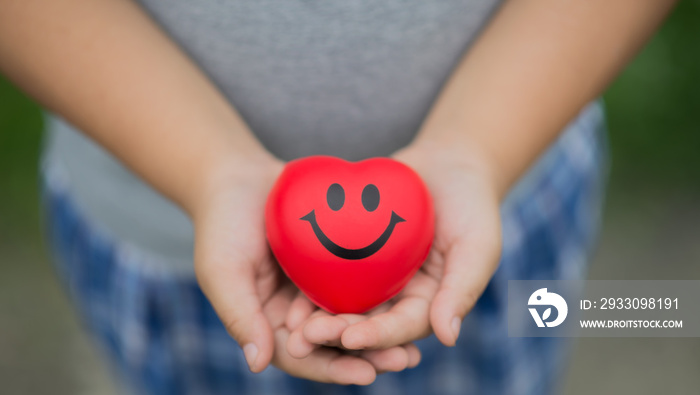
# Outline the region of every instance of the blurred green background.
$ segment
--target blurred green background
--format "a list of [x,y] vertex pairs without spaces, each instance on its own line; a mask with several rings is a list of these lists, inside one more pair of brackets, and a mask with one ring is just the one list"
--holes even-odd
[[[700,0],[682,1],[660,31],[605,94],[613,164],[600,251],[593,265],[591,277],[603,279],[680,278],[700,278],[700,251],[695,240],[700,232],[700,118]],[[38,205],[38,156],[41,144],[42,119],[40,107],[0,76],[0,383],[11,393],[114,393],[102,365],[90,363],[98,358],[86,341],[51,270],[42,246]],[[565,385],[566,393],[697,393],[700,343],[695,339],[581,339]],[[34,379],[40,370],[44,380]]]

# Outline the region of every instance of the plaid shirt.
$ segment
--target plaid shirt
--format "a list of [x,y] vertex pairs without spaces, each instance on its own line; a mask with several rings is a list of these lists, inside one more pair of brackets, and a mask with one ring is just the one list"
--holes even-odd
[[322,384],[294,378],[273,367],[256,376],[249,372],[240,348],[228,335],[193,277],[173,274],[156,258],[112,238],[84,217],[70,196],[70,183],[56,165],[44,164],[44,200],[48,233],[59,274],[84,322],[114,363],[116,374],[131,392],[153,394],[379,394],[544,394],[557,392],[560,377],[570,354],[570,340],[559,338],[508,338],[506,315],[507,281],[511,279],[580,279],[585,277],[590,253],[597,234],[607,167],[603,109],[597,101],[585,108],[514,189],[502,206],[503,251],[500,266],[476,306],[464,322],[458,345],[452,348],[444,347],[432,336],[417,343],[424,355],[421,363],[416,369],[381,375],[374,384],[364,387]]

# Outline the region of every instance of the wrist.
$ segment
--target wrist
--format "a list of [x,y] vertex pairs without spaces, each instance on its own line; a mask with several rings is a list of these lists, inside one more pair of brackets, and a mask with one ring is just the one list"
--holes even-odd
[[427,138],[421,138],[396,153],[396,159],[409,163],[426,181],[436,176],[441,179],[452,178],[450,174],[426,174],[433,172],[452,173],[457,177],[469,174],[480,179],[480,183],[490,190],[500,201],[508,191],[509,185],[489,150],[476,142],[465,138],[458,140],[442,140]]
[[257,146],[246,149],[237,148],[225,149],[219,154],[211,157],[201,165],[197,179],[193,184],[193,190],[184,204],[184,208],[193,219],[205,216],[209,208],[215,206],[214,202],[226,198],[231,188],[262,187],[272,184],[283,167],[283,162],[276,158],[261,146]]

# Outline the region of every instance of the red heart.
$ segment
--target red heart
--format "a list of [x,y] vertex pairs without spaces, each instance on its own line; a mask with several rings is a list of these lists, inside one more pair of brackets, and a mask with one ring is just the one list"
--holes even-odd
[[434,231],[434,212],[429,192],[417,173],[402,163],[386,158],[375,158],[353,163],[333,157],[315,156],[289,162],[274,185],[268,198],[265,215],[267,237],[273,253],[288,277],[316,304],[331,313],[362,313],[386,301],[397,294],[417,271],[426,258],[432,243]]

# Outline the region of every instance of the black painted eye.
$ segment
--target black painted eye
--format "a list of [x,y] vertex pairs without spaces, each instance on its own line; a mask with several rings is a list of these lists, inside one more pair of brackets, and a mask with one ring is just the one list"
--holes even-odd
[[329,206],[332,210],[337,211],[343,207],[345,199],[345,194],[344,190],[340,184],[334,183],[328,188],[327,195],[327,202]]
[[367,211],[374,211],[378,207],[380,198],[379,192],[377,187],[373,184],[369,184],[363,189],[362,196],[362,203],[364,207]]

